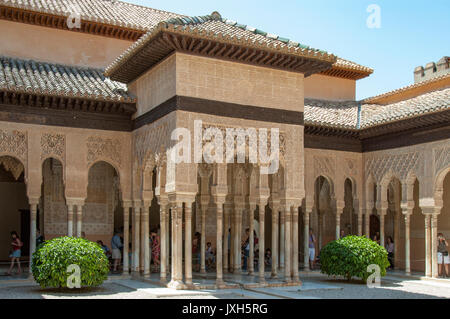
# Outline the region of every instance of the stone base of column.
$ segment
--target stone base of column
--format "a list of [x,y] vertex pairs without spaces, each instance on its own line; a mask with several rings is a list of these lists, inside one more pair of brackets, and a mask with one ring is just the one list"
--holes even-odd
[[224,279],[216,279],[216,285],[217,289],[222,289],[226,288],[226,285],[224,281],[222,280]]
[[181,281],[177,280],[172,280],[168,283],[167,287],[172,289],[181,290],[186,289],[186,285]]
[[275,279],[279,277],[278,276],[277,273],[271,273],[271,278]]
[[202,274],[206,274],[206,272],[207,274],[206,269],[201,269],[200,272]]

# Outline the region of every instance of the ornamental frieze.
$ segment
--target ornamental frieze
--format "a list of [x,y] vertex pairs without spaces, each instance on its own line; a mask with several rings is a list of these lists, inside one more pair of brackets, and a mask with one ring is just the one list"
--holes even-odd
[[157,127],[148,128],[138,133],[134,136],[135,156],[137,159],[137,163],[139,167],[143,166],[145,161],[148,154],[152,154],[154,158],[150,159],[156,162],[160,161],[164,161],[165,155],[166,146],[166,142],[169,138],[168,127],[168,123],[163,123],[156,126]]
[[51,156],[56,156],[60,158],[63,162],[65,161],[66,145],[66,139],[65,135],[61,134],[53,133],[44,133],[41,137],[41,159]]
[[10,130],[0,130],[0,153],[5,153],[17,156],[25,165],[27,158],[27,137],[26,132],[22,132],[17,130],[8,131]]
[[438,148],[434,149],[434,172],[436,176],[442,169],[443,169],[449,166],[450,164],[450,146],[445,146]]
[[100,159],[107,159],[116,164],[120,167],[122,154],[121,149],[121,141],[118,139],[98,137],[96,136],[90,136],[87,141],[87,161],[88,165]]
[[334,166],[334,161],[332,158],[324,156],[314,156],[314,176],[326,175],[327,176],[333,177],[335,173]]
[[422,176],[423,166],[423,154],[420,152],[410,152],[412,153],[397,154],[380,156],[376,156],[366,159],[365,165],[365,169],[367,176],[372,174],[376,180],[376,181],[380,182],[385,175],[390,171],[394,172],[398,175],[400,179],[404,180],[411,171],[417,176]]

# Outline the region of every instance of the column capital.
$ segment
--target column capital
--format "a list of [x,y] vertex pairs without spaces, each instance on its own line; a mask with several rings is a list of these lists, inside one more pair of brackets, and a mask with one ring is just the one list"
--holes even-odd
[[122,202],[122,206],[124,209],[127,208],[131,208],[133,205],[131,200],[123,200]]
[[441,211],[441,208],[439,207],[433,206],[425,207],[427,206],[423,206],[421,207],[423,215],[439,215]]
[[66,198],[66,204],[69,206],[84,206],[85,202],[85,198]]

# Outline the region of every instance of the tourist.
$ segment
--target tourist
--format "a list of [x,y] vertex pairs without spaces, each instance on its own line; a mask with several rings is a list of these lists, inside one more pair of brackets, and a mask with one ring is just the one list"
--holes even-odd
[[345,231],[344,230],[340,230],[340,238],[344,238],[345,236]]
[[20,275],[22,271],[21,268],[20,262],[21,252],[21,248],[23,244],[18,235],[16,231],[12,231],[11,234],[11,240],[12,238],[11,247],[11,254],[8,256],[11,258],[11,262],[9,270],[6,274],[11,276],[14,265],[14,261],[16,261],[18,266],[18,274]]
[[[443,234],[439,232],[438,237],[438,253],[437,251],[438,259],[438,268],[439,276],[444,277],[450,277],[449,270],[450,259],[448,251],[448,243]],[[445,273],[443,273],[443,270],[445,270]]]
[[97,242],[103,250],[108,259],[111,257],[111,252],[108,246],[103,243],[103,241],[99,240]]
[[309,234],[309,265],[311,270],[313,270],[315,265],[315,246],[316,240],[312,230],[310,227]]
[[245,232],[246,233],[246,237],[242,245],[242,250],[244,255],[243,270],[246,271],[248,270],[248,262],[250,247],[249,243],[250,243],[249,231],[248,227]]
[[390,264],[389,269],[394,269],[394,252],[395,246],[393,240],[391,236],[390,235],[387,239],[386,247],[385,247],[388,253],[388,259]]
[[265,266],[270,267],[271,267],[272,261],[271,249],[269,248],[267,248],[265,254],[265,258],[264,263],[265,261]]
[[115,231],[111,241],[112,254],[113,264],[113,271],[114,273],[118,272],[118,268],[120,264],[121,258],[121,249],[123,246],[119,235],[120,235],[119,231]]
[[41,233],[39,229],[36,229],[36,248],[38,248],[41,244],[45,242],[45,238],[44,237]]
[[151,253],[152,251],[152,260],[155,267],[159,268],[160,262],[160,239],[157,233],[157,230],[155,230],[151,233],[152,243],[152,248]]
[[215,258],[211,243],[212,242],[208,242],[206,248],[205,257],[206,261],[206,265],[208,269],[214,264],[215,260]]

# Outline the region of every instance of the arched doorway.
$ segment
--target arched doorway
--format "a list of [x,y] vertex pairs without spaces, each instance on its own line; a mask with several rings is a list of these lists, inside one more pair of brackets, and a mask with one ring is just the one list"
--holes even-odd
[[[83,207],[82,218],[82,236],[92,241],[100,241],[111,250],[111,240],[115,231],[123,231],[123,211],[121,199],[122,199],[120,185],[119,175],[116,169],[110,164],[103,161],[98,161],[89,168],[88,177],[87,196]],[[127,256],[121,256],[124,258]]]
[[318,242],[318,246],[319,250],[329,242],[335,239],[336,224],[335,226],[336,217],[333,210],[333,202],[332,204],[333,191],[332,186],[329,180],[323,176],[319,176],[315,182],[315,204],[317,215],[317,228],[315,231],[313,228],[314,233],[317,234]]
[[22,163],[14,157],[8,156],[1,156],[0,159],[0,245],[0,259],[3,263],[9,260],[10,248],[10,231],[16,231],[19,235],[24,245],[21,250],[23,256],[29,256],[30,222],[30,214],[24,175],[24,167]]
[[352,181],[348,178],[344,181],[344,200],[345,204],[344,208],[343,213],[340,220],[341,221],[340,230],[343,231],[345,236],[355,234],[357,233],[357,222],[356,217],[354,213],[354,198],[353,194],[354,194],[353,188],[354,188]]

